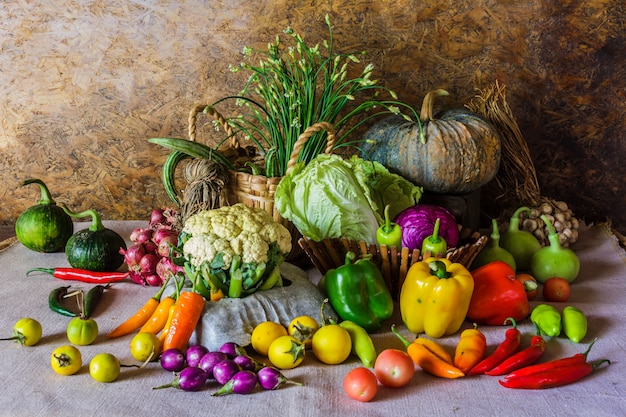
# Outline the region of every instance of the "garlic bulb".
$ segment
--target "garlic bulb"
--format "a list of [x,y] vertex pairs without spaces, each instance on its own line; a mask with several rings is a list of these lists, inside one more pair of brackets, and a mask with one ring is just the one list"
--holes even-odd
[[548,229],[540,217],[543,213],[550,220],[559,236],[561,246],[568,247],[575,242],[578,238],[579,221],[574,215],[572,211],[564,201],[559,201],[545,197],[542,197],[541,203],[536,207],[531,207],[530,213],[526,214],[520,221],[520,229],[525,230],[533,234],[543,246],[549,245],[548,236]]

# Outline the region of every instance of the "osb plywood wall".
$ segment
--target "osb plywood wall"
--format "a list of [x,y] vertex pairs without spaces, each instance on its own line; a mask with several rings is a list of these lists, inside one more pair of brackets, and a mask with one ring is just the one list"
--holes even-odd
[[610,219],[616,228],[626,232],[626,170],[622,161],[626,152],[626,130],[624,9],[620,0],[477,0],[320,1],[280,0],[145,0],[141,1],[69,0],[38,1],[22,0],[4,3],[0,11],[1,48],[0,53],[0,224],[9,224],[38,198],[38,189],[18,186],[24,178],[43,178],[57,199],[76,209],[97,208],[105,219],[144,219],[154,207],[169,204],[160,179],[160,169],[167,152],[145,140],[157,136],[186,137],[187,113],[192,106],[238,92],[243,82],[227,68],[240,62],[244,45],[263,47],[289,25],[313,44],[328,38],[323,16],[329,14],[335,28],[335,47],[344,52],[367,50],[380,81],[400,94],[400,98],[418,107],[426,91],[442,86],[452,94],[439,102],[442,107],[463,106],[481,89],[497,81],[506,86],[507,98],[527,141],[538,173],[542,194],[567,201],[578,216],[592,222]]

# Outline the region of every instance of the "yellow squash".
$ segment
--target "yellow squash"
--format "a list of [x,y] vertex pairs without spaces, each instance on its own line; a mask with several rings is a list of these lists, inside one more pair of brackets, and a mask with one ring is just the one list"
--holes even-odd
[[424,333],[429,336],[435,338],[453,334],[459,330],[466,316],[474,287],[474,281],[469,271],[461,263],[453,263],[446,259],[432,257],[411,265],[401,289],[400,298],[400,307],[402,319],[408,330],[417,334]]

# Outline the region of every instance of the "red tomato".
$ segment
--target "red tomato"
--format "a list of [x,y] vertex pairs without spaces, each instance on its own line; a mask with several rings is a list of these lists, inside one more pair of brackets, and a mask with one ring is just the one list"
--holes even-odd
[[556,302],[564,302],[568,300],[570,296],[570,284],[566,279],[558,277],[552,277],[545,281],[543,288],[543,297],[545,301]]
[[524,273],[516,274],[516,279],[521,282],[525,289],[528,300],[533,300],[538,293],[539,286],[538,288],[537,280],[532,275]]
[[376,376],[370,369],[363,367],[357,367],[349,372],[344,379],[343,386],[345,391],[349,397],[355,400],[363,402],[369,402],[374,398],[378,391],[378,381]]
[[406,385],[410,382],[414,375],[415,369],[415,365],[413,361],[406,352],[396,349],[385,349],[377,356],[374,367],[374,371],[376,376],[382,385],[395,388],[401,387]]

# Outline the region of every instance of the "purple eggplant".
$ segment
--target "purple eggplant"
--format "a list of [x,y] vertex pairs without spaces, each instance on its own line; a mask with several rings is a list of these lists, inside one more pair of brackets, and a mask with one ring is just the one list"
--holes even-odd
[[163,369],[172,372],[180,372],[185,366],[185,356],[181,350],[175,348],[166,350],[162,353],[160,359],[160,363]]
[[301,383],[291,380],[284,376],[278,369],[271,367],[264,367],[257,372],[257,376],[258,382],[261,387],[266,390],[273,390],[277,389],[286,384],[302,385]]
[[185,355],[188,366],[193,367],[197,367],[202,357],[209,352],[207,348],[201,345],[192,345],[187,348]]
[[244,348],[236,343],[232,342],[227,342],[220,346],[219,350],[217,351],[224,353],[231,359],[239,355],[245,355],[246,353],[245,348]]
[[241,370],[234,374],[229,381],[228,381],[217,391],[212,394],[212,396],[219,396],[233,393],[238,394],[249,394],[253,392],[257,384],[257,375],[253,372],[249,370]]
[[213,373],[213,369],[216,364],[224,360],[229,359],[225,353],[216,351],[212,351],[206,353],[201,359],[198,366],[206,372],[209,380],[214,378]]
[[218,363],[213,367],[213,378],[221,385],[226,384],[237,372],[241,370],[240,366],[231,359],[225,359]]
[[207,380],[207,373],[198,367],[186,367],[177,375],[171,383],[152,388],[156,389],[170,388],[171,387],[180,389],[184,391],[199,391],[204,387]]

